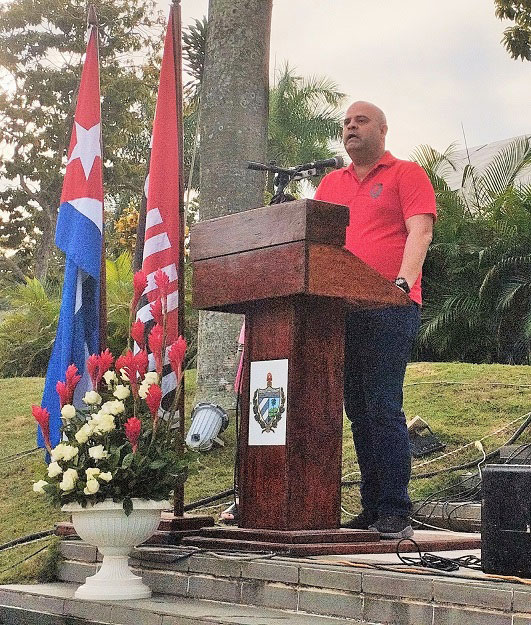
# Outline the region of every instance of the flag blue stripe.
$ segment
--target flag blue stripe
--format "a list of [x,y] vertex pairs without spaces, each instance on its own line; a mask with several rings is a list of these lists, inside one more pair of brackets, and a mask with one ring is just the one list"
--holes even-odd
[[99,229],[94,222],[80,212],[71,204],[64,201],[60,206],[56,229],[55,243],[64,252],[69,259],[75,262],[78,266],[98,281],[100,273],[102,237]]
[[[97,353],[99,346],[99,280],[82,271],[74,261],[67,257],[66,261],[61,308],[56,337],[47,372],[42,402],[42,406],[47,408],[50,413],[50,439],[53,447],[59,442],[61,421],[58,396],[55,388],[58,380],[64,380],[66,368],[71,364],[75,364],[82,376],[85,370],[86,350],[90,353]],[[81,305],[76,313],[76,294],[78,286],[78,274],[83,277],[81,289]],[[44,446],[41,432],[39,428],[37,438],[39,446]]]

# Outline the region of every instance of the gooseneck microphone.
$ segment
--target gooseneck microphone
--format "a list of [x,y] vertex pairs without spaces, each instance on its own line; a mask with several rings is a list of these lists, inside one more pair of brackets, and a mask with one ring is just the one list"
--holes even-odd
[[311,169],[321,169],[331,167],[337,169],[344,167],[344,160],[342,156],[337,156],[329,159],[319,160],[301,165],[297,166],[296,169],[300,171]]

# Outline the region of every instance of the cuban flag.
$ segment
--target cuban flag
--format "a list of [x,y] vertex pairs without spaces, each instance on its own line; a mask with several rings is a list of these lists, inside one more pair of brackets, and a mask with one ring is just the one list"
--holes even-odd
[[[177,84],[177,77],[181,73],[176,71],[174,29],[175,14],[172,7],[166,33],[160,74],[158,94],[152,135],[148,177],[145,190],[147,201],[143,242],[142,269],[146,274],[148,282],[136,317],[146,324],[146,334],[155,323],[149,305],[156,300],[159,294],[154,278],[156,270],[163,269],[170,281],[167,303],[167,344],[171,345],[179,337],[179,273],[182,258],[181,243],[182,213],[179,170],[180,166],[177,100],[181,86]],[[162,406],[166,408],[171,402],[176,385],[176,377],[165,357],[161,386],[163,394]],[[154,370],[154,359],[150,353],[150,370]]]
[[[61,424],[59,400],[56,390],[57,380],[64,380],[67,367],[74,363],[83,377],[76,390],[73,403],[78,403],[89,386],[83,381],[89,379],[85,369],[86,357],[99,351],[100,297],[100,271],[102,259],[103,199],[100,96],[97,38],[96,27],[90,27],[86,56],[82,73],[62,192],[56,229],[55,243],[66,255],[61,308],[55,341],[47,372],[42,404],[50,413],[50,439],[53,446],[59,442]],[[44,442],[39,429],[38,434],[38,445],[44,448]]]

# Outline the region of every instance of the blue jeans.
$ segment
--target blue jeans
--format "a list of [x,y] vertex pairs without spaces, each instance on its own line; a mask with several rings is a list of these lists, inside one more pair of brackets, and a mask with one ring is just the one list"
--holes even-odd
[[403,394],[402,388],[407,362],[419,327],[420,311],[416,304],[404,307],[392,307],[376,310],[353,311],[347,314],[345,348],[344,400],[346,413],[351,423],[355,447],[361,472],[361,500],[364,509],[382,515],[408,515],[411,504],[407,490],[411,471],[411,457],[405,416],[402,410]]

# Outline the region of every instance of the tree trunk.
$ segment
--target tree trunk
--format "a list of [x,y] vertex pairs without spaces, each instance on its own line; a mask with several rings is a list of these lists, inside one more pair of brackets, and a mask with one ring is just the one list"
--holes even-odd
[[[208,33],[204,76],[201,95],[200,150],[200,219],[205,220],[261,206],[264,202],[264,174],[245,169],[246,160],[265,161],[267,150],[268,79],[269,42],[272,0],[210,0]],[[233,384],[237,366],[237,343],[242,317],[222,313],[202,312],[199,319],[197,400],[219,404],[228,410],[235,406]]]
[[46,279],[49,264],[54,248],[54,237],[57,214],[57,209],[51,210],[44,214],[39,225],[42,231],[35,248],[34,257],[34,274],[37,279],[42,282]]

